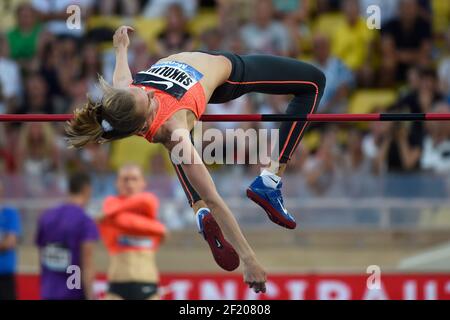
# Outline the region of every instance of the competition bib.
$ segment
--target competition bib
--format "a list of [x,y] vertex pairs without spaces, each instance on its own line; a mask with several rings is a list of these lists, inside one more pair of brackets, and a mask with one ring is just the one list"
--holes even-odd
[[127,235],[123,235],[118,238],[118,242],[120,246],[127,247],[135,247],[145,249],[150,249],[154,246],[154,242],[151,238],[145,237],[131,236]]
[[196,84],[199,80],[203,78],[203,74],[202,74],[191,66],[184,63],[171,61],[169,62],[164,62],[156,64],[146,71],[142,71],[137,74],[132,85],[139,85],[150,86],[166,92],[179,100],[183,97],[186,92]]
[[71,265],[71,253],[69,249],[60,244],[56,243],[52,243],[45,246],[42,251],[41,256],[41,261],[43,266],[52,271],[59,272],[66,272],[67,268]]

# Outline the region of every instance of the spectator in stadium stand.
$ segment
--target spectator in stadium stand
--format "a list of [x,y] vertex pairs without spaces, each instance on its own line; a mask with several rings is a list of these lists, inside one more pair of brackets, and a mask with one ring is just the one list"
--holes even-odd
[[376,123],[369,123],[369,131],[364,137],[362,143],[362,150],[366,158],[368,158],[371,163],[371,170],[374,174],[378,175],[386,171],[386,157],[384,156],[385,152],[384,150],[388,148],[390,140],[389,141],[388,137],[390,130],[390,124],[386,122]]
[[432,20],[433,14],[433,10],[434,10],[432,0],[416,0],[419,7],[419,15],[424,19],[431,22]]
[[[65,92],[61,83],[59,74],[61,69],[63,65],[60,60],[61,52],[61,44],[57,41],[48,41],[43,47],[43,49],[37,59],[39,61],[39,65],[38,72],[40,76],[44,79],[47,84],[48,88],[48,95],[52,97],[51,101],[63,100]],[[51,111],[53,111],[53,107],[51,107]]]
[[[424,132],[419,132],[420,128],[418,129],[413,126],[409,127],[404,123],[391,123],[385,122],[375,123],[369,124],[369,133],[363,139],[363,151],[366,157],[372,161],[372,166],[374,174],[389,173],[410,173],[420,169],[420,160],[422,152],[423,138]],[[383,112],[383,109],[377,108],[373,113]]]
[[307,160],[304,166],[304,170],[308,187],[313,196],[321,196],[342,195],[342,185],[343,173],[342,169],[343,165],[342,153],[337,140],[337,126],[329,126],[322,135],[321,142],[315,154]]
[[95,173],[92,178],[92,183],[93,193],[98,197],[103,197],[114,193],[114,178],[111,174],[110,166],[109,168],[108,163],[109,148],[104,145],[94,144],[82,150],[78,150],[77,156],[81,161],[81,166],[82,170],[89,170]]
[[88,88],[87,92],[94,100],[99,101],[102,95],[101,92],[97,85],[97,75],[101,73],[103,69],[101,56],[100,51],[98,47],[95,43],[87,43],[83,46],[82,53],[83,58],[81,64],[81,77],[87,81]]
[[158,36],[155,49],[158,56],[163,57],[172,54],[185,51],[192,51],[194,48],[194,44],[192,35],[187,30],[186,20],[182,8],[179,4],[172,4],[167,8],[166,17],[166,28]]
[[275,16],[284,19],[293,19],[296,23],[300,23],[307,22],[309,15],[311,0],[272,0],[275,12]]
[[366,21],[360,14],[358,0],[343,0],[341,6],[345,17],[345,21],[337,26],[332,37],[332,50],[333,54],[342,60],[354,73],[357,79],[360,84],[370,85],[373,77],[373,70],[371,60],[372,49],[376,31],[368,29]]
[[449,29],[446,35],[446,47],[442,55],[442,59],[439,64],[438,69],[439,78],[440,84],[440,89],[446,100],[450,103],[450,29]]
[[362,131],[356,128],[347,128],[348,134],[346,138],[346,149],[343,155],[343,169],[345,173],[345,185],[346,193],[354,197],[370,195],[372,184],[370,179],[374,176],[373,173],[372,161],[367,157],[363,150],[363,139],[364,135]]
[[116,183],[118,195],[106,198],[103,204],[103,214],[99,222],[99,227],[102,239],[110,256],[110,263],[108,269],[109,288],[105,299],[110,300],[153,300],[159,298],[158,289],[159,277],[155,257],[160,244],[166,232],[165,226],[157,220],[159,208],[159,200],[154,194],[145,192],[146,182],[141,168],[133,164],[127,164],[119,169]]
[[24,87],[25,87],[24,98],[19,109],[19,113],[46,113],[50,114],[54,113],[54,106],[53,102],[50,98],[49,90],[50,90],[49,86],[42,74],[34,73],[27,76],[25,80]]
[[[401,112],[414,113],[425,113],[430,112],[433,106],[437,103],[442,100],[443,96],[439,92],[437,76],[435,70],[431,68],[419,68],[418,71],[419,76],[418,87],[400,98],[390,110]],[[409,170],[414,168],[418,170],[419,166],[420,153],[425,135],[425,129],[424,122],[413,122],[408,129],[401,129],[399,132],[398,129],[404,127],[404,124],[397,124],[391,128],[399,134],[395,140],[401,144],[393,143],[389,159],[391,159],[390,163],[396,168],[398,164],[403,163],[400,167]],[[400,163],[397,159],[403,159]],[[404,156],[399,157],[400,154]]]
[[243,40],[241,35],[239,34],[235,34],[229,38],[226,49],[237,54],[243,55],[244,54],[248,51]]
[[39,249],[41,272],[41,298],[47,300],[77,300],[94,299],[93,285],[95,276],[94,257],[95,245],[99,238],[98,231],[94,220],[87,215],[85,208],[89,203],[91,195],[91,186],[90,177],[84,173],[75,173],[69,179],[69,197],[64,203],[45,211],[41,216],[38,222],[37,232],[35,241]]
[[244,26],[241,30],[241,35],[246,47],[250,53],[261,53],[288,56],[290,49],[290,36],[288,31],[284,25],[274,19],[274,10],[271,0],[260,0],[255,3],[253,21]]
[[[429,122],[427,125],[428,132],[425,138],[423,151],[421,159],[421,169],[428,170],[438,174],[446,174],[450,173],[450,126],[448,122]],[[434,113],[450,113],[450,105],[444,102],[436,104],[432,111]]]
[[216,0],[216,12],[218,19],[218,27],[222,34],[225,38],[230,36],[235,35],[241,32],[241,27],[242,23],[246,22],[253,13],[254,9],[253,5],[255,1],[241,0]]
[[7,206],[3,204],[3,185],[0,181],[0,260],[0,301],[5,300],[15,300],[17,296],[16,293],[16,273],[18,240],[21,233],[21,226],[19,214],[15,208]]
[[380,138],[379,146],[376,150],[376,154],[375,158],[377,162],[377,167],[381,169],[384,168],[390,173],[405,173],[418,171],[420,168],[420,160],[422,149],[422,138],[420,137],[406,125],[402,123],[397,124],[391,123],[388,123],[381,125],[384,129],[383,134]]
[[218,51],[222,49],[223,39],[221,31],[217,28],[212,28],[204,31],[201,35],[201,39],[200,50],[203,50]]
[[38,53],[39,45],[43,29],[41,24],[39,22],[37,13],[29,3],[23,3],[17,7],[16,14],[16,25],[7,32],[7,36],[10,49],[10,54],[11,58],[23,64],[29,62]]
[[31,4],[38,13],[40,20],[45,23],[45,29],[57,37],[71,37],[80,38],[84,33],[85,29],[83,23],[81,23],[80,28],[67,28],[67,21],[70,15],[67,13],[67,9],[72,5],[77,5],[81,10],[81,16],[85,19],[88,17],[92,9],[93,1],[89,0],[31,0]]
[[148,46],[146,42],[140,37],[136,35],[133,35],[133,42],[130,46],[130,68],[131,72],[136,73],[142,70],[147,69],[149,65],[155,64],[156,59],[153,54],[149,54]]
[[173,6],[174,4],[178,5],[182,9],[183,15],[189,19],[194,18],[197,13],[198,5],[198,0],[148,0],[143,10],[143,16],[147,18],[160,18],[164,16],[167,11],[169,7]]
[[308,23],[310,20],[310,11],[311,1],[309,0],[272,0],[276,18],[283,22],[283,23],[288,30],[291,39],[290,44],[290,50],[289,55],[292,57],[297,57],[302,49],[303,39],[310,39],[311,35],[311,30]]
[[317,0],[315,6],[316,6],[315,10],[315,14],[318,15],[320,15],[331,12],[335,12],[335,11],[339,10],[339,1],[342,1],[340,0]]
[[12,137],[13,133],[11,129],[4,126],[0,126],[0,175],[6,175],[14,173],[16,170],[16,159],[14,155],[13,149],[12,147],[14,139]]
[[[95,88],[94,91],[89,91],[95,87],[90,88],[87,78],[80,77],[75,79],[74,78],[69,94],[70,104],[69,108],[61,113],[70,113],[74,111],[81,101],[86,98],[86,92],[96,101],[100,101],[101,97],[99,94],[96,94]],[[94,83],[91,84],[94,85]]]
[[0,4],[0,30],[8,30],[14,26],[16,21],[16,17],[17,9],[20,5],[26,2],[28,2],[28,0],[10,0],[8,1],[1,1]]
[[[62,39],[56,40],[58,53],[56,65],[57,65],[57,74],[59,85],[62,91],[62,95],[61,98],[67,100],[67,97],[69,94],[73,83],[82,71],[82,66],[81,62],[84,58],[80,49],[81,47],[80,43],[74,38],[70,37],[66,37]],[[68,108],[67,101],[64,101],[63,106],[58,112],[65,112],[64,109]],[[81,55],[82,59],[79,59]]]
[[381,42],[382,54],[381,76],[383,85],[391,85],[398,81],[405,81],[407,70],[413,65],[429,66],[431,62],[432,40],[432,30],[431,23],[425,19],[420,14],[420,9],[417,0],[402,0],[400,5],[399,16],[388,22],[384,25],[381,31],[382,38]]
[[330,41],[327,36],[318,34],[314,36],[313,43],[313,62],[317,67],[323,71],[327,79],[327,85],[318,110],[322,113],[347,113],[346,107],[350,93],[350,91],[354,85],[354,76],[350,69],[338,58],[332,55],[331,56]]
[[0,73],[0,114],[4,113],[8,113],[14,110],[18,104],[22,89],[21,88],[21,78],[20,69],[17,63],[13,60],[9,58],[9,46],[6,37],[2,34],[0,34],[0,70],[3,70]]
[[135,0],[101,0],[97,1],[100,15],[109,16],[115,15],[119,11],[121,16],[132,17],[138,14],[140,10],[140,2],[143,1]]
[[42,196],[57,192],[54,185],[56,181],[51,177],[54,177],[54,173],[60,169],[61,161],[56,143],[54,127],[47,123],[28,123],[21,127],[15,153],[17,165],[22,177],[27,181],[26,186],[27,196]]
[[368,13],[368,8],[371,6],[376,6],[380,8],[381,16],[380,15],[381,21],[381,26],[382,26],[389,21],[395,18],[398,14],[399,6],[401,0],[360,0],[360,11],[361,15],[367,18],[372,14],[373,14],[371,10]]

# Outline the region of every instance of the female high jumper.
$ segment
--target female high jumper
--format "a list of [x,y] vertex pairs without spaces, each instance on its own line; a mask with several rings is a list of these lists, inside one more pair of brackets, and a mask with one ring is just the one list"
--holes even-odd
[[[238,55],[227,52],[184,52],[161,59],[147,70],[137,73],[134,80],[128,65],[127,52],[130,42],[128,34],[134,30],[130,27],[122,26],[114,33],[113,42],[116,52],[116,62],[112,87],[101,78],[99,82],[105,95],[100,103],[89,100],[84,107],[76,110],[74,119],[69,122],[66,129],[70,146],[81,147],[92,142],[101,143],[136,135],[143,136],[150,142],[163,144],[169,152],[176,146],[191,153],[193,159],[174,165],[182,186],[194,211],[199,229],[210,247],[215,260],[223,268],[230,271],[237,268],[241,260],[243,264],[244,281],[256,292],[265,292],[266,273],[256,258],[255,254],[243,235],[237,222],[227,205],[219,195],[212,179],[192,143],[189,133],[205,110],[207,103],[224,103],[251,92],[271,94],[293,95],[285,113],[292,115],[302,115],[313,113],[319,104],[326,82],[324,74],[313,66],[294,59],[267,55]],[[281,178],[288,162],[298,145],[308,123],[303,121],[281,123],[279,135],[278,158],[273,160],[270,169],[264,169],[247,190],[247,196],[264,209],[271,221],[288,229],[297,227],[294,219],[285,209],[281,192],[282,185]],[[172,141],[172,134],[179,129],[185,129],[177,141]]]

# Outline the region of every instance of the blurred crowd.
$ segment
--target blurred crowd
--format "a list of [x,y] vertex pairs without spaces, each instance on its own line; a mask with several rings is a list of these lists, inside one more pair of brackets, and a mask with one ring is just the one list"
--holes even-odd
[[[133,73],[146,69],[160,58],[176,52],[196,50],[229,50],[240,54],[259,53],[282,55],[304,60],[318,66],[327,75],[327,86],[318,113],[347,113],[355,110],[350,108],[352,98],[360,91],[395,92],[393,102],[373,106],[364,112],[450,112],[450,6],[447,0],[150,0],[11,0],[0,2],[0,113],[69,113],[83,105],[88,94],[94,99],[100,99],[100,91],[96,84],[99,73],[111,82],[114,65],[114,52],[111,47],[112,35],[118,24],[141,25],[133,35],[130,51],[130,65]],[[374,175],[428,172],[450,175],[450,127],[447,122],[397,123],[379,123],[346,125],[316,124],[311,126],[289,169],[292,174],[302,174],[312,194],[325,194],[330,182],[338,175]],[[0,172],[21,186],[21,196],[35,196],[45,193],[57,194],[62,187],[53,177],[77,170],[87,169],[98,177],[98,190],[111,188],[110,180],[101,180],[126,162],[134,162],[142,166],[150,176],[173,175],[166,153],[157,145],[151,145],[136,137],[106,145],[93,145],[81,150],[66,149],[63,124],[48,123],[0,124]],[[282,113],[290,97],[252,94],[223,105],[210,105],[207,113]],[[69,28],[67,9],[73,3],[81,8],[81,28]],[[372,15],[366,10],[372,4],[381,8],[381,28],[369,29],[366,22]],[[252,166],[212,166],[212,171],[228,173],[233,170],[253,174],[259,169]],[[271,128],[277,125],[253,123],[242,124],[214,123],[214,127],[224,130],[231,127],[254,128]]]

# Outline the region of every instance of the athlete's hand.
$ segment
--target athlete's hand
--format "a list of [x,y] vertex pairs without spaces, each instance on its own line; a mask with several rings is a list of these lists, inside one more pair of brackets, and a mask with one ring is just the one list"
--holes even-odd
[[129,26],[120,26],[116,31],[113,37],[113,46],[117,49],[121,48],[125,48],[126,50],[130,44],[129,33],[135,32],[133,28]]
[[261,292],[264,293],[266,292],[266,285],[265,287],[266,279],[266,273],[261,266],[256,260],[252,261],[244,264],[244,282],[257,293]]

